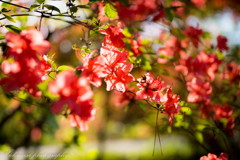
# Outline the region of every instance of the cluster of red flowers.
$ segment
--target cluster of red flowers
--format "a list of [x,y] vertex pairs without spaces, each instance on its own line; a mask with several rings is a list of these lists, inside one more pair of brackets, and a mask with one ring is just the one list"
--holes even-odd
[[18,89],[24,90],[37,97],[41,95],[41,92],[37,89],[37,85],[46,79],[47,72],[51,67],[47,60],[45,55],[50,49],[50,43],[43,39],[42,34],[38,31],[34,29],[22,31],[20,35],[15,33],[9,32],[5,36],[8,48],[6,54],[6,58],[1,65],[1,70],[8,76],[0,80],[0,84],[3,85],[6,91],[10,91]]
[[[107,29],[101,30],[101,33],[105,35],[104,37],[102,46],[100,50],[100,55],[92,58],[94,53],[87,55],[84,59],[83,65],[77,68],[82,71],[81,75],[89,80],[94,86],[98,87],[102,84],[101,80],[103,77],[107,85],[106,91],[115,90],[121,92],[117,96],[122,100],[117,100],[119,106],[120,101],[124,101],[125,104],[129,102],[129,100],[134,99],[142,99],[152,101],[165,106],[165,109],[163,109],[163,113],[167,113],[169,116],[169,122],[172,123],[173,116],[179,112],[180,108],[178,104],[180,98],[176,95],[173,95],[171,88],[167,88],[164,82],[160,79],[159,75],[156,80],[152,73],[147,73],[144,77],[137,80],[138,84],[137,85],[140,90],[135,93],[135,89],[128,89],[127,84],[134,81],[134,77],[130,73],[133,68],[133,63],[127,62],[128,56],[128,50],[125,49],[125,44],[122,39],[126,36],[124,36],[120,27],[110,26]],[[126,93],[130,91],[129,95]]]
[[[52,111],[55,113],[59,113],[63,110],[65,111],[70,121],[71,126],[75,126],[79,127],[81,131],[85,131],[88,129],[87,122],[90,121],[94,120],[94,116],[96,111],[93,107],[93,102],[91,99],[93,93],[87,79],[84,77],[80,77],[80,78],[75,74],[73,70],[67,70],[60,72],[57,76],[55,81],[51,82],[49,85],[49,89],[53,94],[57,94],[60,95],[60,99],[54,103],[52,107]],[[67,108],[64,108],[64,105],[67,105]]]
[[209,152],[207,156],[203,156],[199,159],[202,160],[228,160],[229,159],[227,154],[225,153],[221,153],[218,158],[215,154],[210,153]]
[[[231,135],[233,135],[232,129],[234,128],[234,120],[235,120],[232,116],[233,111],[231,107],[224,105],[213,104],[211,95],[213,90],[211,84],[215,79],[215,74],[219,72],[219,67],[222,61],[218,59],[216,53],[208,53],[205,51],[201,51],[196,55],[189,55],[186,51],[193,47],[200,48],[202,34],[204,33],[202,29],[196,28],[191,26],[182,32],[186,37],[180,42],[176,37],[172,36],[168,38],[165,42],[163,47],[159,49],[159,55],[158,62],[161,64],[170,62],[172,61],[168,61],[173,58],[178,59],[175,63],[175,70],[180,72],[183,74],[184,78],[183,82],[186,83],[186,87],[189,92],[187,99],[188,102],[200,104],[201,108],[201,115],[209,118],[209,114],[213,112],[213,119],[216,121],[220,121],[220,119],[226,119],[225,130]],[[222,77],[227,79],[232,82],[239,78],[239,67],[233,62],[227,66],[224,74],[222,74]],[[220,52],[228,50],[227,39],[223,36],[217,36],[217,43],[216,47]],[[165,33],[163,33],[161,39],[163,42],[166,38]]]

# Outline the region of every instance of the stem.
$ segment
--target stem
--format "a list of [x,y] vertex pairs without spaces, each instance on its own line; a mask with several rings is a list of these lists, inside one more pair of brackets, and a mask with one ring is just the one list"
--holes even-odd
[[29,11],[30,11],[30,8],[26,7],[16,4],[11,3],[6,1],[0,0],[0,2],[1,2],[11,5],[21,8],[25,9]]
[[[40,16],[35,16],[37,17],[49,18],[57,20],[59,20],[72,24],[78,24],[83,26],[91,30],[95,27],[87,23],[80,21],[76,19],[70,15],[66,15],[58,14],[52,15],[52,13],[44,13],[41,11],[32,11],[35,12],[39,13],[42,15]],[[5,1],[1,0],[0,1],[1,2],[11,5],[21,8],[26,9],[26,10],[30,11],[30,8],[19,5]],[[51,16],[60,16],[72,18],[75,22],[72,22],[56,18],[52,18]],[[19,14],[20,17],[21,16],[34,16],[36,15],[24,14]],[[12,17],[14,16],[18,16],[19,15],[9,15]],[[6,19],[5,17],[4,17],[0,19],[1,20]]]
[[[56,20],[63,21],[67,23],[74,24],[76,24],[76,22],[69,21],[57,18],[55,18],[45,15],[43,15],[44,18],[47,18]],[[18,14],[14,15],[9,15],[12,17],[25,16],[29,16],[40,17],[42,16],[28,14]],[[2,17],[4,18],[0,18],[0,20],[6,19],[6,17]]]

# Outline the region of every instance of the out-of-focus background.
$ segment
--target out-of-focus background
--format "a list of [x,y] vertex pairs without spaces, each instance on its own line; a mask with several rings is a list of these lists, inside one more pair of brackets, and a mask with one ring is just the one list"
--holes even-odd
[[[172,126],[168,126],[167,116],[160,114],[156,122],[156,118],[157,114],[155,110],[141,107],[142,103],[129,104],[128,106],[115,106],[116,102],[116,96],[111,92],[106,92],[104,84],[101,88],[94,90],[94,98],[97,111],[95,120],[89,124],[89,130],[85,132],[81,132],[76,128],[70,127],[67,119],[62,115],[55,116],[47,111],[49,106],[44,106],[32,104],[34,100],[30,99],[20,106],[19,100],[13,99],[11,94],[5,94],[1,88],[0,93],[0,160],[15,159],[19,160],[26,159],[47,159],[70,160],[88,160],[95,159],[114,160],[155,159],[172,160],[176,159],[181,160],[198,159],[206,153],[201,144],[204,142],[201,132],[201,126],[198,126],[200,131],[194,134],[186,130],[177,128],[177,123]],[[182,19],[176,18],[172,21],[172,26],[181,26],[181,24],[185,24],[199,27],[206,31],[211,33],[214,45],[216,37],[221,34],[227,37],[230,49],[239,51],[240,39],[240,1],[236,0],[208,0],[205,5],[199,7],[190,0],[185,3]],[[73,49],[73,45],[80,46],[86,45],[85,40],[91,42],[90,49],[99,49],[103,38],[99,36],[91,36],[87,34],[87,29],[80,25],[70,25],[63,21],[44,18],[42,22],[41,31],[44,35],[52,44],[51,50],[48,56],[53,57],[55,62],[59,65],[70,65],[74,67],[81,65],[81,61]],[[159,39],[162,32],[170,32],[170,28],[161,22],[154,22],[149,20],[145,20],[139,25],[141,29],[140,35],[145,39],[153,41]],[[17,26],[33,27],[38,25],[40,18],[32,16],[30,17],[15,17]],[[76,14],[79,20],[84,20],[97,14],[94,9],[81,9]],[[56,6],[60,9],[62,13],[67,11],[66,4],[68,0],[46,0],[45,3]],[[171,80],[167,81],[181,97],[186,97],[186,92],[182,92],[178,82]],[[36,2],[33,0],[13,0],[10,2],[29,7]],[[0,6],[12,9],[16,12],[21,12],[16,7],[0,2]],[[157,50],[161,45],[157,43],[153,45],[153,50]],[[79,0],[74,3],[85,4],[87,1]],[[8,31],[2,27],[0,32],[4,34]],[[21,98],[26,97],[25,93],[19,92]],[[1,24],[8,23],[13,23],[2,19]],[[141,73],[132,73],[137,77],[141,77]],[[239,133],[234,136],[235,140],[239,140]],[[156,63],[155,68],[160,67]],[[67,21],[71,18],[65,18]],[[182,122],[181,125],[187,125]]]

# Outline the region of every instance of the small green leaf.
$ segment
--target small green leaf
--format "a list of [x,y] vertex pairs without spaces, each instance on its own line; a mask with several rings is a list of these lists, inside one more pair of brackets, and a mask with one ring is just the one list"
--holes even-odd
[[7,8],[2,8],[1,12],[8,12],[12,10],[5,9]]
[[4,17],[10,21],[15,23],[16,22],[12,17],[5,14],[2,15],[6,16]]
[[60,8],[54,7],[56,6],[46,4],[46,5],[43,6],[50,10],[55,11],[60,13],[62,12],[58,9]]
[[196,139],[201,143],[203,143],[204,138],[202,133],[200,132],[196,132],[195,135]]
[[38,3],[41,4],[45,2],[45,0],[37,0]]
[[72,7],[70,7],[70,12],[72,13],[76,13],[78,10],[78,8],[74,6]]
[[182,107],[181,110],[184,114],[189,115],[193,114],[192,113],[191,108],[187,107]]
[[139,106],[145,113],[146,109],[146,104],[145,104],[141,102],[140,101]]
[[19,28],[13,25],[5,25],[6,29],[8,29],[10,31],[17,32],[15,33],[20,33],[22,30]]
[[93,3],[99,1],[101,0],[89,0],[90,3]]
[[71,70],[75,70],[75,69],[69,66],[63,65],[61,67],[60,65],[57,69],[58,72],[71,69]]
[[0,36],[0,40],[6,39],[5,38],[5,36],[1,35]]
[[80,8],[87,8],[88,10],[89,6],[90,5],[78,5],[75,7]]
[[30,10],[32,10],[40,6],[39,4],[34,4],[30,6]]
[[165,13],[168,20],[171,21],[174,19],[174,15],[171,8],[165,8]]
[[115,18],[119,15],[118,14],[115,8],[113,8],[115,7],[110,4],[108,2],[104,7],[104,11],[106,16],[109,18]]

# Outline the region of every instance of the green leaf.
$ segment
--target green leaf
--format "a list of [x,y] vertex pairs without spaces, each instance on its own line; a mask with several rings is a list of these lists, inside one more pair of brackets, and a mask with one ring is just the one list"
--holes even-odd
[[30,6],[30,10],[32,10],[40,6],[39,4],[34,4]]
[[70,8],[70,12],[72,13],[76,13],[78,9],[78,8],[74,6]]
[[93,3],[99,1],[101,0],[89,0],[90,3]]
[[191,108],[187,107],[182,107],[181,110],[184,114],[189,115],[193,114],[192,113]]
[[5,14],[2,15],[6,16],[4,17],[10,21],[15,23],[16,22],[12,17]]
[[80,8],[88,8],[86,9],[90,8],[89,5],[78,5],[75,7]]
[[13,25],[5,25],[6,29],[8,29],[10,31],[17,32],[15,33],[20,33],[22,30],[19,28]]
[[5,38],[5,36],[1,35],[0,36],[0,40],[6,39]]
[[115,8],[113,8],[115,7],[110,4],[108,2],[104,7],[104,11],[106,16],[109,18],[115,18],[119,15],[118,14]]
[[45,0],[37,0],[38,3],[41,4],[45,2]]
[[62,12],[58,9],[60,8],[54,7],[56,6],[46,4],[46,5],[43,6],[50,10],[55,11],[60,13]]
[[7,8],[2,8],[1,12],[8,12],[12,10],[5,9]]
[[204,138],[202,133],[200,132],[196,132],[195,135],[196,139],[201,143],[203,143]]
[[165,8],[165,13],[168,20],[171,21],[174,19],[174,15],[171,8]]
[[63,65],[61,67],[60,65],[57,69],[58,72],[71,69],[71,70],[75,70],[75,69],[69,66]]
[[140,101],[139,106],[145,113],[146,109],[146,104],[145,104],[141,102]]

